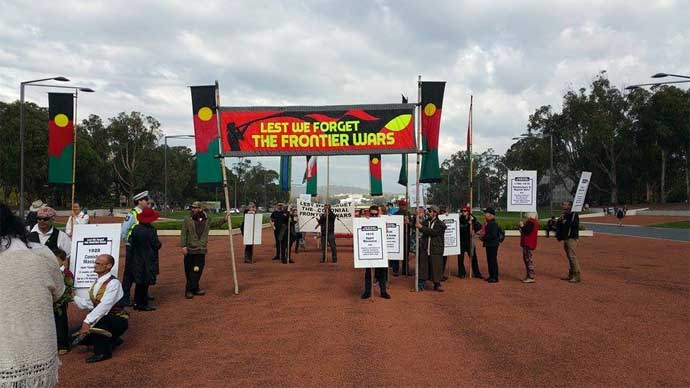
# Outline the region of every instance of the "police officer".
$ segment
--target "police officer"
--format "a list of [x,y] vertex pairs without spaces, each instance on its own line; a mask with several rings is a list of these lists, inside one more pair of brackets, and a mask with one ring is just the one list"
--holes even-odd
[[130,257],[131,259],[131,250],[130,237],[133,229],[138,223],[137,216],[142,212],[144,208],[150,207],[149,193],[148,191],[144,191],[133,196],[135,207],[130,210],[123,221],[121,228],[121,237],[124,241],[126,245],[125,258],[125,265],[122,284],[123,290],[122,304],[129,307],[131,304],[130,292],[133,281],[132,267]]

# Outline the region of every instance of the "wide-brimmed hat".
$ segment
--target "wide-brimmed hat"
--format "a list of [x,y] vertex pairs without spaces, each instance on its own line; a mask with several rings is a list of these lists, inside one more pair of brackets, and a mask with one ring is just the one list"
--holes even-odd
[[159,213],[154,210],[150,208],[146,208],[142,210],[142,212],[137,215],[137,219],[140,223],[144,223],[149,224],[155,221],[159,218]]
[[41,208],[45,206],[48,206],[41,200],[35,200],[31,205],[29,211],[37,211]]
[[433,211],[437,213],[437,214],[440,213],[439,207],[435,205],[431,205],[428,207],[429,211]]
[[491,214],[495,216],[496,214],[495,209],[491,207],[488,207],[483,210],[483,213],[486,213]]
[[55,217],[56,213],[56,211],[52,208],[47,206],[43,206],[37,210],[37,218],[51,218]]

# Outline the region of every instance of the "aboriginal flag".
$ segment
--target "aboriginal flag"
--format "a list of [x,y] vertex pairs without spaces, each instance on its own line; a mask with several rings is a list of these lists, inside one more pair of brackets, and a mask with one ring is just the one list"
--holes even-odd
[[[407,186],[408,182],[408,176],[407,161],[408,159],[407,154],[402,154],[401,166],[399,174],[398,184],[402,185],[403,186]],[[402,96],[402,103],[406,104],[408,103],[408,99],[403,94]]]
[[48,135],[49,142],[48,147],[49,160],[48,167],[48,182],[58,184],[73,184],[73,178],[74,129],[73,115],[74,109],[74,96],[70,93],[49,93],[49,112]]
[[196,153],[197,177],[197,184],[219,184],[222,180],[222,173],[219,161],[213,156],[220,153],[216,114],[216,85],[209,85],[207,86],[192,86],[191,90],[194,128]]
[[382,179],[381,154],[374,154],[369,156],[370,185],[370,195],[375,196],[379,196],[383,195],[382,188]]
[[421,117],[422,145],[424,153],[422,159],[420,182],[425,183],[432,183],[441,181],[438,150],[440,127],[445,82],[422,82],[421,91]]

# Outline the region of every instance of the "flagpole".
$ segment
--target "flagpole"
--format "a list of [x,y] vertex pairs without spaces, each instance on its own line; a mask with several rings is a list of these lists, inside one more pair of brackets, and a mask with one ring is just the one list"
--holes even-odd
[[288,156],[288,195],[287,199],[288,219],[288,228],[287,232],[288,236],[287,245],[287,261],[286,265],[290,263],[290,245],[291,229],[290,225],[292,221],[292,213],[290,205],[291,197],[291,156]]
[[[418,91],[417,116],[417,124],[416,135],[417,139],[416,176],[416,200],[415,217],[416,223],[421,223],[417,209],[419,208],[420,200],[420,189],[419,185],[420,177],[420,167],[421,143],[420,139],[421,119],[421,114],[422,110],[421,103],[421,75],[418,75]],[[415,238],[415,291],[419,293],[419,229],[415,226],[416,233]]]
[[215,82],[215,95],[217,131],[219,141],[220,165],[222,173],[224,193],[225,194],[226,210],[226,215],[228,223],[229,240],[230,254],[233,278],[234,286],[234,294],[239,294],[239,289],[236,268],[234,247],[232,231],[232,219],[231,214],[229,211],[230,198],[229,193],[227,175],[224,163],[225,158],[223,156],[221,127],[219,87],[217,79]]
[[75,200],[76,160],[77,144],[77,117],[78,95],[78,89],[75,89],[74,100],[73,130],[73,147],[72,174],[71,197],[71,201],[70,214],[72,214],[72,222],[70,226],[70,236],[74,238],[73,234],[74,226],[76,219],[75,214],[74,216],[73,211]]
[[[404,247],[403,254],[407,253],[404,258],[404,262],[403,269],[405,269],[405,275],[408,276],[410,271],[409,268],[409,208],[408,206],[407,214],[404,215],[404,221],[408,221],[408,226],[406,232],[403,224],[403,230],[404,236],[403,241],[405,245]],[[406,174],[405,185],[405,203],[409,206],[409,182]],[[405,172],[407,173],[408,158],[408,154],[404,154]]]
[[[327,156],[327,185],[326,196],[324,204],[325,218],[326,238],[322,247],[323,251],[323,256],[324,262],[327,262],[326,258],[328,242],[329,234],[329,217],[330,209],[326,212],[326,205],[329,204],[330,177],[330,156]],[[317,186],[317,194],[318,192],[318,184]],[[331,252],[333,257],[334,252]]]
[[[473,97],[471,94],[468,124],[468,143],[467,147],[469,160],[469,206],[470,208],[469,215],[473,216],[472,212],[473,206],[473,170],[472,143],[472,132],[473,130],[472,125]],[[475,248],[473,236],[473,223],[470,216],[469,223],[469,244],[470,242],[469,259],[470,269],[468,278],[472,280],[473,274],[472,265],[472,261],[475,254]]]

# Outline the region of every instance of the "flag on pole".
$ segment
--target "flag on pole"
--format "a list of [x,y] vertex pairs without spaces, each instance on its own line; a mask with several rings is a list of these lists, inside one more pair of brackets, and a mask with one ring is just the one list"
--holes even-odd
[[303,183],[306,183],[306,193],[311,195],[312,197],[317,195],[317,158],[314,156],[307,156],[306,158],[307,162],[304,176]]
[[420,182],[427,183],[439,182],[441,179],[438,150],[440,127],[445,82],[422,82],[421,91],[422,114],[421,125],[423,154],[422,159]]
[[375,196],[379,196],[383,195],[382,186],[382,179],[381,154],[373,154],[369,156],[370,185],[370,195]]
[[289,192],[291,188],[291,156],[280,156],[280,185],[281,191],[285,192]]
[[49,93],[48,153],[49,157],[48,168],[48,182],[59,184],[73,184],[73,175],[74,129],[73,114],[74,116],[74,95],[70,93]]
[[469,111],[469,115],[467,133],[467,150],[468,154],[471,153],[472,147],[472,118],[473,102],[473,98],[471,95],[471,99]]
[[[408,182],[408,173],[407,164],[408,157],[407,159],[407,154],[402,154],[401,168],[400,169],[398,183],[399,184],[403,186],[407,186]],[[401,95],[402,99],[402,103],[406,104],[407,102],[408,104],[408,98],[403,95]]]
[[197,184],[218,184],[222,182],[222,173],[220,164],[215,157],[219,152],[219,142],[217,126],[215,97],[216,89],[216,85],[209,85],[205,86],[192,86],[191,91],[196,152]]

